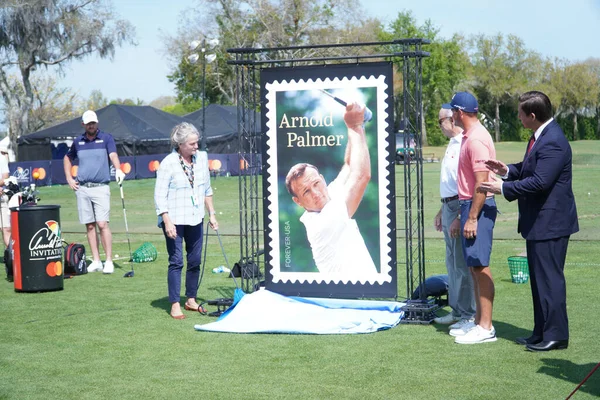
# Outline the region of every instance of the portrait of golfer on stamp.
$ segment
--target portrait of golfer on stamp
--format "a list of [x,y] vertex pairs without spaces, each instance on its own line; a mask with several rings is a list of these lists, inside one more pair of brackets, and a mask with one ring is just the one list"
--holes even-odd
[[378,283],[390,281],[389,174],[386,161],[387,148],[386,133],[387,101],[385,76],[372,76],[309,81],[275,82],[267,84],[267,188],[266,192],[269,199],[267,238],[272,252],[271,271],[274,281],[290,281],[322,283]]

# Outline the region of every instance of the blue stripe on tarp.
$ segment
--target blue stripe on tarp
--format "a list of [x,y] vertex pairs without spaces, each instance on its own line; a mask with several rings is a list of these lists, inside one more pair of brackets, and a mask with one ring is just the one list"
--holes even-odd
[[202,325],[195,325],[195,329],[201,331],[239,333],[276,333],[299,334],[350,334],[369,333],[392,328],[398,324],[403,315],[401,308],[404,304],[399,302],[387,301],[327,299],[288,297],[266,290],[260,290],[251,294],[246,294],[232,310],[225,316],[217,321]]

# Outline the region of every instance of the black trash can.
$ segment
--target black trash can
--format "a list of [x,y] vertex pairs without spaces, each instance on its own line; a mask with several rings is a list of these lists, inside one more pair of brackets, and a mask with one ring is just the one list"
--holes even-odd
[[17,207],[11,208],[12,252],[15,292],[38,292],[62,290],[64,278],[62,260],[63,248],[61,238],[59,205],[24,205]]

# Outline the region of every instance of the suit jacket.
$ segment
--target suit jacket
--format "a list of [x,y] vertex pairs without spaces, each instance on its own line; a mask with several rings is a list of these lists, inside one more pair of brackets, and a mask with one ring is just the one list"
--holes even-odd
[[576,207],[572,186],[572,153],[569,143],[557,122],[553,120],[543,130],[529,154],[526,153],[523,162],[508,165],[509,171],[508,176],[503,185],[503,195],[509,202],[518,199],[519,216],[518,231],[526,240],[546,240],[571,235],[579,230]]

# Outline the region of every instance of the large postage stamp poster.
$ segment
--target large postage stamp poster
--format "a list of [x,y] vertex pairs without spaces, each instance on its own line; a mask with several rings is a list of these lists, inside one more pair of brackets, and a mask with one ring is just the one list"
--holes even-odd
[[392,65],[388,63],[371,63],[366,64],[264,69],[261,74],[263,137],[263,189],[265,200],[265,237],[266,287],[279,293],[309,296],[368,297],[393,297],[397,295],[395,261],[395,210],[393,198],[394,167],[392,151],[393,133]]

